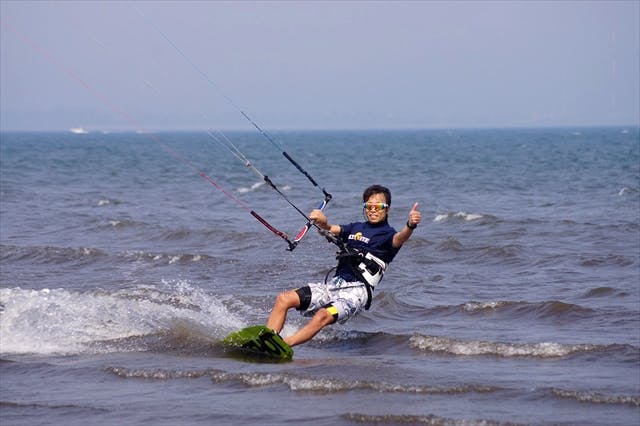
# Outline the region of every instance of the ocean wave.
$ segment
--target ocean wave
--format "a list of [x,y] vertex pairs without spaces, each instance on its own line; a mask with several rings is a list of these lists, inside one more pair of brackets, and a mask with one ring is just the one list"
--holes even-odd
[[626,195],[629,194],[634,194],[638,192],[638,190],[634,188],[626,187],[624,187],[618,191],[617,195],[620,196]]
[[[240,187],[236,189],[237,192],[243,194],[254,192],[261,190],[265,185],[265,181],[260,181],[255,183],[248,187]],[[279,190],[283,192],[288,191],[290,191],[292,187],[289,185],[280,185],[276,184]]]
[[277,385],[286,385],[291,391],[325,393],[344,392],[356,390],[372,391],[386,393],[435,394],[491,393],[502,390],[502,388],[490,386],[472,384],[447,387],[440,387],[400,384],[386,382],[353,380],[330,378],[311,377],[285,373],[270,373],[258,372],[242,373],[228,372],[214,369],[194,370],[137,369],[130,369],[122,367],[107,367],[105,371],[124,378],[132,378],[162,380],[171,380],[185,378],[194,378],[209,377],[213,382],[226,383],[231,382],[240,384],[250,387],[261,387]]
[[114,367],[110,366],[105,368],[106,372],[122,378],[133,378],[155,380],[171,380],[187,378],[199,378],[217,373],[220,370],[213,370],[209,369],[201,370],[176,370],[154,369],[132,369],[121,367]]
[[604,286],[606,287],[599,287],[588,290],[582,297],[585,298],[594,298],[605,297],[613,295],[617,293],[617,291],[615,288]]
[[607,254],[609,255],[597,256],[581,256],[580,262],[581,266],[589,267],[612,266],[616,266],[623,267],[633,265],[635,261],[622,255],[616,254]]
[[102,198],[97,201],[96,205],[100,207],[105,206],[114,205],[118,205],[122,203],[118,200],[106,198]]
[[528,302],[522,301],[491,301],[487,302],[468,302],[462,305],[462,309],[466,312],[474,313],[492,311],[490,312],[502,311],[516,318],[530,317],[538,319],[545,319],[549,318],[558,319],[581,319],[593,316],[596,312],[592,309],[584,307],[579,305],[557,301]]
[[583,403],[602,404],[625,405],[630,405],[636,407],[640,407],[640,396],[618,395],[605,395],[600,393],[587,391],[564,390],[553,388],[551,391],[554,396],[567,399],[571,399]]
[[477,221],[481,219],[487,219],[492,220],[497,219],[493,216],[474,213],[468,213],[461,211],[459,212],[450,212],[436,215],[433,220],[434,223],[437,223],[449,221],[457,221],[464,222]]
[[127,252],[120,253],[116,256],[127,261],[143,261],[163,264],[186,263],[215,260],[217,258],[203,254],[173,253],[155,253],[143,251],[125,251]]
[[[218,296],[206,292],[185,282],[165,283],[164,288],[148,287],[111,291],[99,290],[81,292],[58,289],[28,290],[19,288],[0,288],[0,329],[2,337],[1,353],[12,354],[28,353],[47,354],[57,353],[68,354],[90,352],[102,352],[146,350],[150,346],[142,342],[138,347],[126,339],[144,340],[144,336],[155,336],[169,333],[172,338],[183,333],[184,326],[176,326],[176,321],[188,321],[206,329],[206,334],[220,339],[230,331],[246,325],[240,318],[226,308]],[[198,333],[197,327],[192,327],[191,333]]]
[[259,189],[266,184],[265,183],[264,181],[260,181],[253,184],[249,187],[239,187],[236,192],[242,193],[246,193],[255,191]]
[[443,241],[437,245],[437,249],[441,251],[449,251],[460,252],[464,250],[463,244],[458,241],[455,237],[449,236]]
[[428,352],[439,353],[462,356],[471,356],[486,355],[510,358],[515,357],[550,358],[564,357],[575,354],[614,349],[620,345],[567,344],[550,342],[536,343],[507,343],[484,341],[465,340],[435,336],[414,335],[410,339],[410,344],[413,348]]
[[500,246],[490,246],[474,248],[471,254],[470,262],[481,262],[485,264],[488,262],[498,262],[502,263],[506,262],[510,262],[518,259],[522,250],[519,245],[511,244],[512,245]]
[[24,410],[34,409],[59,410],[64,410],[67,415],[71,412],[76,411],[83,412],[87,415],[98,413],[104,413],[109,412],[109,410],[97,407],[93,407],[73,404],[50,404],[28,403],[21,403],[9,401],[0,401],[0,409],[7,418],[9,417],[9,413],[5,412],[5,410],[15,409]]
[[166,230],[160,233],[156,238],[165,241],[172,241],[187,240],[193,236],[199,234],[199,232],[184,228],[179,229],[174,229]]
[[378,424],[383,425],[387,424],[392,425],[402,425],[447,426],[517,426],[517,423],[507,423],[484,419],[460,419],[446,418],[433,415],[410,415],[406,414],[398,415],[389,414],[385,415],[373,415],[358,413],[348,413],[340,416],[349,421],[369,425]]
[[170,227],[155,225],[146,222],[120,218],[109,218],[101,220],[96,224],[96,228],[101,231],[116,231],[121,232],[125,231],[134,232],[143,232],[146,238],[159,241],[174,241],[187,240],[193,237],[215,235],[220,233],[219,229],[215,231],[210,230],[192,229],[184,226]]
[[6,245],[1,245],[0,250],[1,255],[0,259],[4,261],[27,261],[33,263],[49,264],[80,263],[84,264],[109,258],[114,258],[121,261],[132,262],[149,262],[167,264],[207,261],[215,260],[214,257],[204,254],[176,253],[156,253],[137,250],[131,250],[114,254],[110,254],[100,249],[85,247],[76,248],[68,247],[36,246],[25,246],[25,247]]
[[82,261],[89,261],[106,256],[103,251],[93,248],[82,247],[78,248],[45,246],[28,246],[24,247],[9,245],[0,245],[1,260],[6,261],[25,261],[41,263],[52,263],[56,264],[60,263]]
[[442,252],[452,252],[457,254],[461,258],[470,263],[480,263],[484,264],[497,262],[501,264],[506,263],[521,262],[521,258],[522,248],[516,244],[510,244],[502,246],[497,245],[485,246],[475,246],[465,245],[459,241],[455,236],[449,236],[436,245],[436,250]]
[[459,305],[437,306],[429,309],[425,314],[444,315],[457,315],[461,314],[480,315],[490,314],[494,316],[497,314],[502,315],[509,319],[515,319],[519,320],[528,319],[542,320],[547,319],[568,321],[589,318],[597,314],[597,311],[579,305],[556,301],[529,302],[523,301],[502,301],[470,301]]
[[97,227],[104,229],[110,229],[114,228],[119,230],[123,229],[134,228],[148,228],[150,225],[144,222],[131,220],[127,219],[107,219],[106,223],[102,223]]
[[425,306],[418,304],[412,304],[400,299],[394,292],[387,292],[383,291],[376,292],[374,299],[375,309],[369,311],[368,315],[380,319],[389,319],[414,318],[425,313]]
[[[134,369],[125,367],[107,366],[104,371],[122,378],[165,381],[181,379],[199,379],[205,377],[217,383],[236,383],[249,387],[263,387],[283,385],[295,392],[328,393],[356,391],[372,391],[378,393],[422,394],[429,395],[457,395],[473,393],[493,393],[506,390],[513,391],[502,387],[472,384],[465,384],[457,386],[441,387],[391,383],[384,381],[369,381],[351,380],[322,377],[315,377],[286,373],[249,372],[245,373],[230,372],[217,369],[178,369],[144,368]],[[564,399],[570,399],[581,403],[640,406],[640,396],[635,395],[608,395],[596,392],[551,388],[540,390],[545,394]]]

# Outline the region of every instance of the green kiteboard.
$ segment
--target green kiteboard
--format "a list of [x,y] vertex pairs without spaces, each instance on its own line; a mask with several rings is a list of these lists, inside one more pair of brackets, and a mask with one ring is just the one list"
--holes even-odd
[[284,342],[280,336],[272,330],[262,325],[258,325],[245,328],[230,334],[222,341],[224,345],[233,350],[245,354],[258,357],[284,361],[292,359],[294,353],[290,346]]

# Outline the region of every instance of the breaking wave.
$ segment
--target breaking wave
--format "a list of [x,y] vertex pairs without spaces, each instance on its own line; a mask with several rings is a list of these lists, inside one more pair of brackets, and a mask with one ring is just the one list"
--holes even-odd
[[[511,390],[502,387],[474,384],[468,384],[446,387],[439,387],[419,385],[398,384],[381,381],[366,381],[313,377],[284,373],[249,372],[245,373],[228,372],[217,369],[196,369],[190,370],[168,369],[134,369],[123,367],[109,366],[104,370],[121,378],[132,379],[159,380],[194,379],[205,377],[216,383],[236,383],[249,387],[261,387],[283,385],[296,392],[332,393],[359,390],[386,393],[422,394],[431,395],[444,394],[451,395],[473,393],[494,393]],[[583,403],[640,406],[640,396],[620,395],[607,395],[597,392],[569,390],[550,388],[542,389],[543,393],[557,398],[570,399]]]
[[308,377],[284,373],[265,373],[261,372],[235,373],[213,369],[197,370],[132,369],[121,367],[107,367],[105,371],[124,378],[130,378],[164,380],[171,380],[175,379],[208,377],[215,382],[229,382],[238,383],[250,387],[260,387],[278,385],[284,385],[293,391],[308,392],[343,392],[357,390],[363,390],[390,393],[437,394],[491,393],[502,389],[497,387],[478,385],[464,385],[448,387],[439,387],[399,384],[384,382],[351,380],[331,378]]
[[499,316],[509,319],[516,319],[520,321],[524,319],[563,321],[569,321],[589,318],[599,314],[596,310],[579,305],[554,300],[537,302],[499,300],[495,301],[470,301],[458,305],[436,306],[424,312],[426,315],[441,316],[463,315],[480,316],[489,314],[493,317]]
[[638,407],[640,407],[640,396],[618,395],[606,395],[594,392],[584,391],[579,391],[556,389],[552,389],[553,396],[569,399],[584,403],[601,404],[628,405]]
[[484,355],[510,358],[515,357],[554,358],[563,357],[575,354],[619,349],[626,346],[622,345],[565,344],[552,342],[530,343],[507,343],[486,341],[464,340],[445,337],[417,335],[410,337],[410,344],[413,348],[428,352],[462,356],[475,356]]
[[235,314],[227,309],[219,298],[185,282],[165,283],[167,288],[147,286],[112,291],[98,290],[83,292],[58,289],[27,290],[19,288],[0,288],[0,329],[2,337],[1,353],[6,354],[33,353],[37,354],[99,352],[148,350],[151,345],[143,339],[165,334],[165,342],[184,335],[185,323],[190,324],[192,335],[208,335],[220,339],[231,330],[245,326],[244,322]]
[[486,215],[471,213],[461,212],[450,212],[442,214],[439,214],[434,217],[433,222],[440,223],[438,222],[453,221],[461,221],[466,222],[475,221],[486,218],[492,219],[494,217]]
[[521,319],[524,317],[530,317],[538,319],[551,318],[573,319],[582,318],[593,315],[595,310],[574,304],[554,300],[552,301],[535,302],[517,301],[507,301],[471,302],[465,303],[458,307],[462,310],[469,313],[502,312]]
[[96,261],[111,259],[118,261],[123,261],[127,262],[136,261],[143,261],[157,263],[172,264],[178,262],[195,262],[211,260],[215,258],[208,255],[202,254],[180,253],[156,253],[139,250],[129,250],[122,252],[111,254],[99,249],[84,247],[75,248],[67,247],[37,246],[28,246],[24,247],[5,245],[1,245],[0,250],[1,255],[0,258],[4,261],[22,261],[33,262],[41,264],[63,264],[67,263],[86,264]]
[[101,258],[107,254],[102,251],[97,249],[84,247],[76,248],[44,246],[31,246],[23,247],[8,245],[2,245],[0,248],[0,259],[4,261],[27,261],[41,263],[55,263],[53,264],[68,262],[84,261],[89,262],[94,259]]
[[383,425],[387,424],[392,425],[446,426],[496,426],[500,425],[507,426],[515,426],[518,424],[512,423],[505,423],[491,420],[479,419],[460,419],[446,418],[433,415],[371,415],[359,413],[348,413],[341,416],[345,419],[356,423],[360,423],[368,425],[379,424]]

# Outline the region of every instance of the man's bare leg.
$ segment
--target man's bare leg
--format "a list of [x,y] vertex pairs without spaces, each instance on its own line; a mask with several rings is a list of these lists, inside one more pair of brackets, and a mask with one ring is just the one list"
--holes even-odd
[[292,308],[298,308],[300,305],[300,299],[296,291],[290,290],[279,294],[276,299],[275,303],[268,320],[266,326],[279,333],[282,329],[286,320],[287,311]]
[[285,342],[290,346],[294,346],[306,342],[312,338],[323,328],[327,325],[331,324],[335,321],[334,317],[327,309],[323,308],[318,311],[308,323],[291,336],[284,339]]

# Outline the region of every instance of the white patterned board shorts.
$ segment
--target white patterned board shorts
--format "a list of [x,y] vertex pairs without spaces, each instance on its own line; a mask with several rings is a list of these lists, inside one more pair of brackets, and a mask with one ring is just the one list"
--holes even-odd
[[368,299],[367,291],[364,283],[360,282],[348,282],[340,277],[335,277],[327,283],[311,283],[297,290],[302,302],[300,309],[302,315],[307,317],[312,316],[321,308],[327,308],[335,316],[338,323],[343,323],[364,309]]

